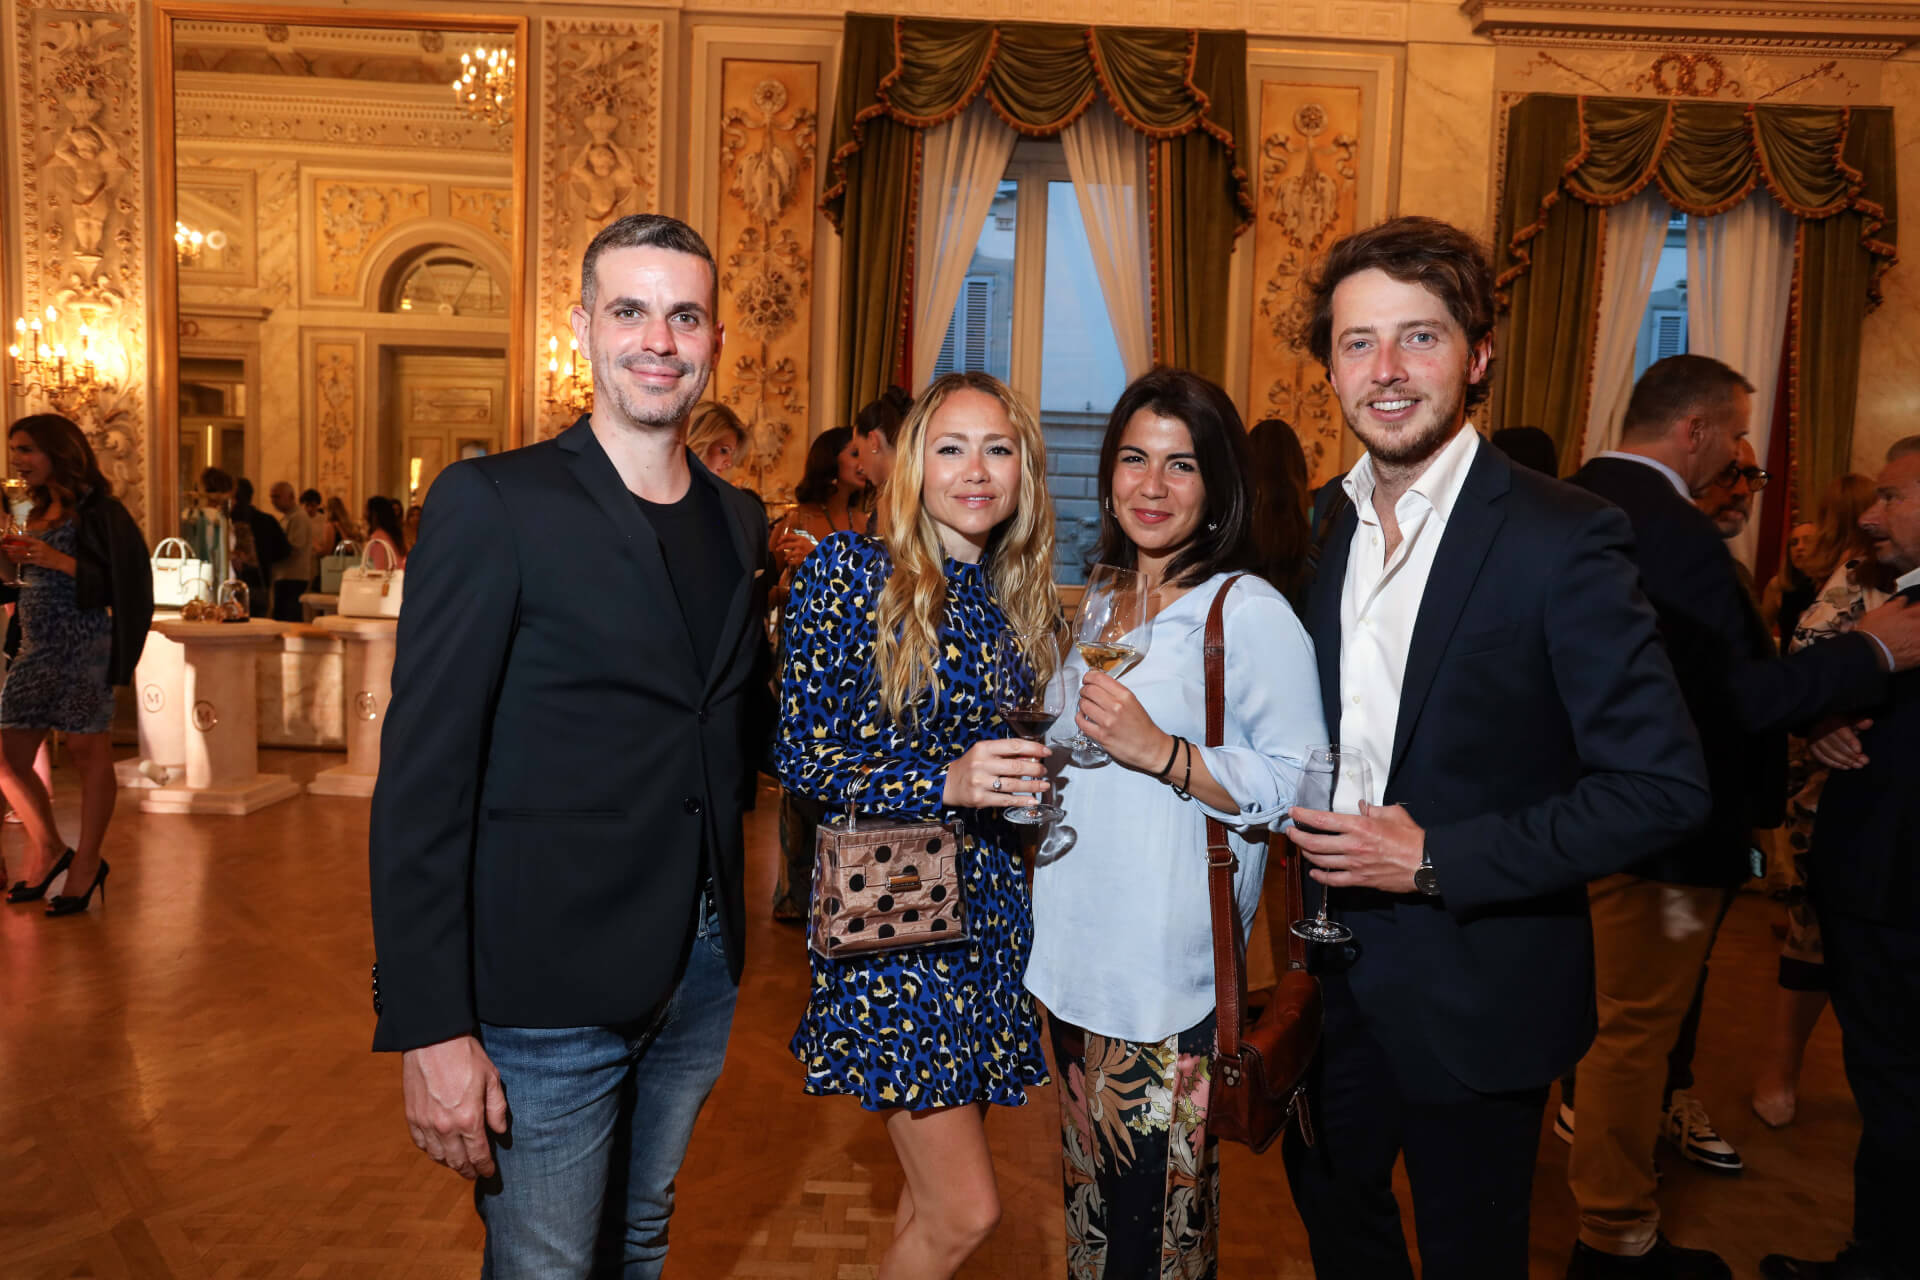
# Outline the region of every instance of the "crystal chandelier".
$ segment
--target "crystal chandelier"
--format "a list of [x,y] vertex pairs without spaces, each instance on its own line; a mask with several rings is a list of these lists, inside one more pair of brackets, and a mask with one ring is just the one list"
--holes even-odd
[[451,84],[456,101],[474,117],[486,121],[497,129],[511,123],[515,82],[515,60],[508,49],[478,47],[470,54],[461,54],[462,73]]

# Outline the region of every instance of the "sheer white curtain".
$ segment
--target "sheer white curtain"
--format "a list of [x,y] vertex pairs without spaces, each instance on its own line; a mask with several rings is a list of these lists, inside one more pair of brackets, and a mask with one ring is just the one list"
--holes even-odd
[[[1689,219],[1687,235],[1689,351],[1719,359],[1743,375],[1754,387],[1749,439],[1762,466],[1768,455],[1782,345],[1790,306],[1797,221],[1759,188],[1725,215]],[[1757,498],[1746,531],[1729,545],[1736,557],[1751,566],[1758,538],[1759,502]]]
[[1098,101],[1062,133],[1062,144],[1098,278],[1127,378],[1132,381],[1151,366],[1150,290],[1147,209],[1148,153],[1145,137],[1125,124],[1104,101]]
[[1592,394],[1581,447],[1581,462],[1617,445],[1621,420],[1631,391],[1637,344],[1663,247],[1672,210],[1657,188],[1651,186],[1639,196],[1607,211],[1603,249],[1602,294],[1592,378]]
[[982,230],[1018,138],[980,98],[952,121],[924,132],[914,275],[912,374],[916,393],[929,383]]

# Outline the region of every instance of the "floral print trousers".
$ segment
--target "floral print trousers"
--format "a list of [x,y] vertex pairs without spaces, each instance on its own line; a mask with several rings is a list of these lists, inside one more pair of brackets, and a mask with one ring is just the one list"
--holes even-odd
[[1214,1020],[1211,1012],[1201,1024],[1156,1043],[1138,1043],[1102,1036],[1048,1016],[1057,1077],[1061,1084],[1063,1172],[1066,1213],[1067,1273],[1071,1280],[1216,1280],[1219,1217],[1217,1141],[1208,1134],[1206,1124]]

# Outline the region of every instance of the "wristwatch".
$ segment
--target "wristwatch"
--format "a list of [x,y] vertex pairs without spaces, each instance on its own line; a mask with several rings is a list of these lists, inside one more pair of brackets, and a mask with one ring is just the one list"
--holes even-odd
[[1415,889],[1420,893],[1427,896],[1439,896],[1439,886],[1436,870],[1431,860],[1431,855],[1423,846],[1421,863],[1415,870],[1413,878]]

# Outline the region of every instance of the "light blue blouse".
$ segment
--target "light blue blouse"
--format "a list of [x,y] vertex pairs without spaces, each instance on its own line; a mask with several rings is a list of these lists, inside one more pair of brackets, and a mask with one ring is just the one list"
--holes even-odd
[[[1240,803],[1239,813],[1215,811],[1196,800],[1181,800],[1167,783],[1115,763],[1082,769],[1055,750],[1056,786],[1071,838],[1056,832],[1043,847],[1033,886],[1035,936],[1024,982],[1052,1013],[1091,1032],[1138,1042],[1159,1041],[1199,1023],[1215,1005],[1205,843],[1205,816],[1226,821],[1239,863],[1234,889],[1244,932],[1257,910],[1265,868],[1267,832],[1287,819],[1308,749],[1327,740],[1313,644],[1283,597],[1263,579],[1245,576],[1232,589],[1225,608],[1225,746],[1205,750],[1203,635],[1207,613],[1227,574],[1220,574],[1182,596],[1153,620],[1147,656],[1122,679],[1162,731],[1192,740],[1214,778]],[[1061,716],[1051,736],[1058,743],[1075,733],[1071,716]],[[1076,654],[1068,669],[1077,678],[1086,668]]]

